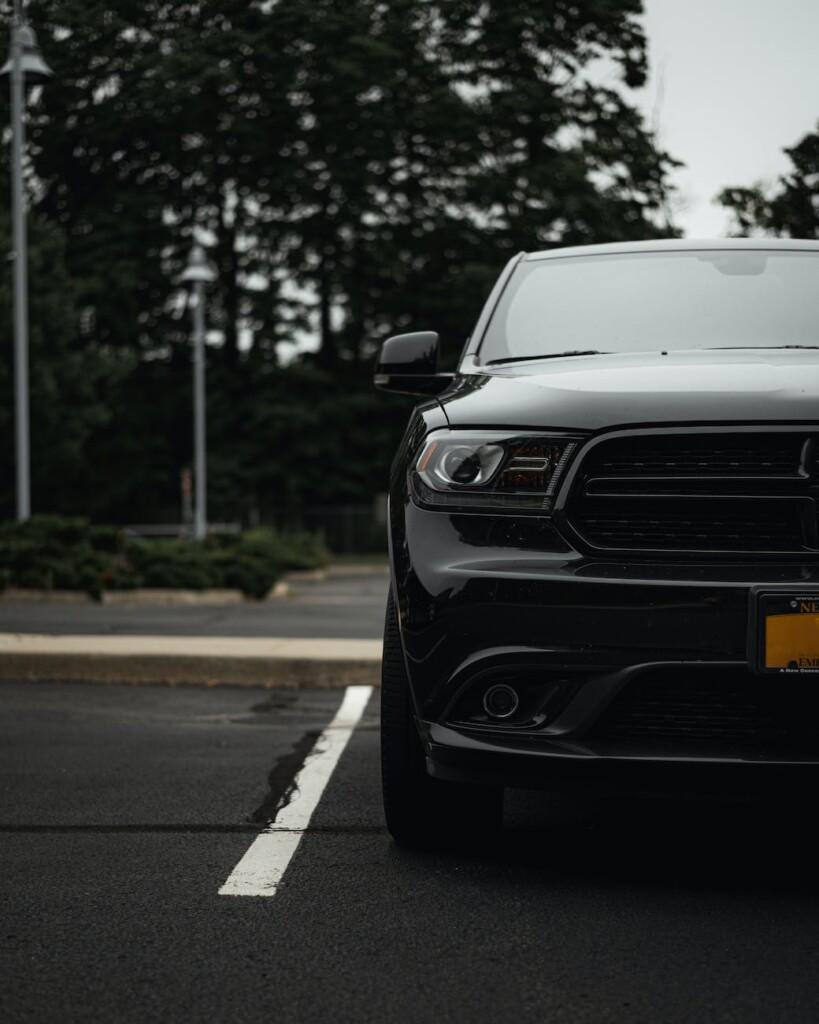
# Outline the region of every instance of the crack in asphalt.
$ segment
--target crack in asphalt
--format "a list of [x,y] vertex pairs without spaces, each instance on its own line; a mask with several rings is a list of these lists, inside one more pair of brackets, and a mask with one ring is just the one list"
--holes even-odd
[[306,759],[315,746],[316,741],[321,734],[321,730],[307,730],[293,745],[291,751],[278,757],[268,776],[269,789],[263,801],[250,816],[249,820],[259,824],[266,825],[273,821],[280,810],[289,804],[296,794],[296,778]]
[[[268,790],[262,802],[243,823],[220,824],[213,823],[53,824],[26,824],[0,823],[0,834],[258,834],[266,830],[304,834],[349,835],[383,834],[387,830],[382,826],[350,825],[312,826],[302,829],[276,828],[275,817],[297,794],[296,778],[322,733],[321,728],[306,730],[293,744],[290,751],[278,757],[268,775]],[[296,702],[296,695],[287,694],[274,696],[268,701],[252,706],[251,711],[256,714],[288,707]]]
[[[0,824],[0,833],[9,834],[20,833],[25,834],[48,833],[98,833],[105,834],[128,833],[194,833],[209,834],[232,833],[257,833],[265,831],[265,827],[252,824],[221,825],[217,824],[141,824],[119,825],[16,825]],[[386,832],[385,828],[378,826],[352,826],[309,826],[304,829],[274,829],[276,831],[306,834],[372,834]]]

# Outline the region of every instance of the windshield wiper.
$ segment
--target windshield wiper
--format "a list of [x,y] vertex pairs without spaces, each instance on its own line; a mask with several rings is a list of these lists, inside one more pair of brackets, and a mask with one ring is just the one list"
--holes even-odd
[[596,350],[571,350],[562,352],[530,356],[508,357],[490,360],[485,363],[487,366],[528,361],[537,361],[564,357],[579,356],[602,355],[612,353]]
[[765,345],[743,346],[726,346],[712,347],[705,350],[731,350],[754,349],[768,350],[769,349],[819,349],[819,345],[786,344],[782,345]]

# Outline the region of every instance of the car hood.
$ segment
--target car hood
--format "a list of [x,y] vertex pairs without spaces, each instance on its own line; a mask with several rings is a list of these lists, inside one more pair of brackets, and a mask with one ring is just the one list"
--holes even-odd
[[810,350],[718,351],[623,354],[553,359],[500,366],[487,372],[458,374],[453,387],[440,400],[451,425],[548,428],[579,430],[598,430],[625,425],[695,422],[819,421],[819,351]]

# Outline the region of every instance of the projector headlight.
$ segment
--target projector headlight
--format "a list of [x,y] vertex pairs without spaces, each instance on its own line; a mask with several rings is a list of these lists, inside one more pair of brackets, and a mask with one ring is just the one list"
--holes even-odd
[[427,438],[411,473],[411,486],[414,498],[423,507],[445,510],[475,510],[542,513],[550,512],[557,487],[578,443],[576,438],[548,434],[511,434],[507,432],[436,431]]

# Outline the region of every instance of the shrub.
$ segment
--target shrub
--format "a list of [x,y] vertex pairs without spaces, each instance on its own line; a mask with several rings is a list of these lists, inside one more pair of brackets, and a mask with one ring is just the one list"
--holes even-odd
[[283,533],[269,529],[254,529],[244,533],[239,540],[239,550],[275,561],[283,571],[316,568],[326,565],[330,557],[322,536],[316,533],[302,532]]
[[87,520],[44,516],[34,518],[24,523],[0,523],[0,568],[7,585],[48,589],[81,589],[98,596],[102,588],[100,575],[106,564],[106,555],[95,548],[91,540]]
[[85,519],[40,516],[23,523],[0,523],[0,589],[8,585],[45,589],[80,589],[98,597],[104,589],[130,589],[141,586],[161,588],[203,589],[210,587],[236,587],[249,597],[264,598],[283,572],[290,569],[313,568],[326,564],[329,556],[321,536],[305,533],[288,534],[266,529],[253,530],[238,536],[212,536],[202,543],[179,540],[126,540],[120,530],[110,526],[91,526]]
[[124,551],[127,562],[146,587],[164,588],[202,589],[222,585],[219,575],[212,563],[212,555],[203,545],[177,540],[140,540],[127,543]]
[[268,593],[280,575],[279,567],[275,565],[245,554],[240,553],[226,560],[224,575],[225,585],[238,588],[247,596],[258,599],[263,599]]

